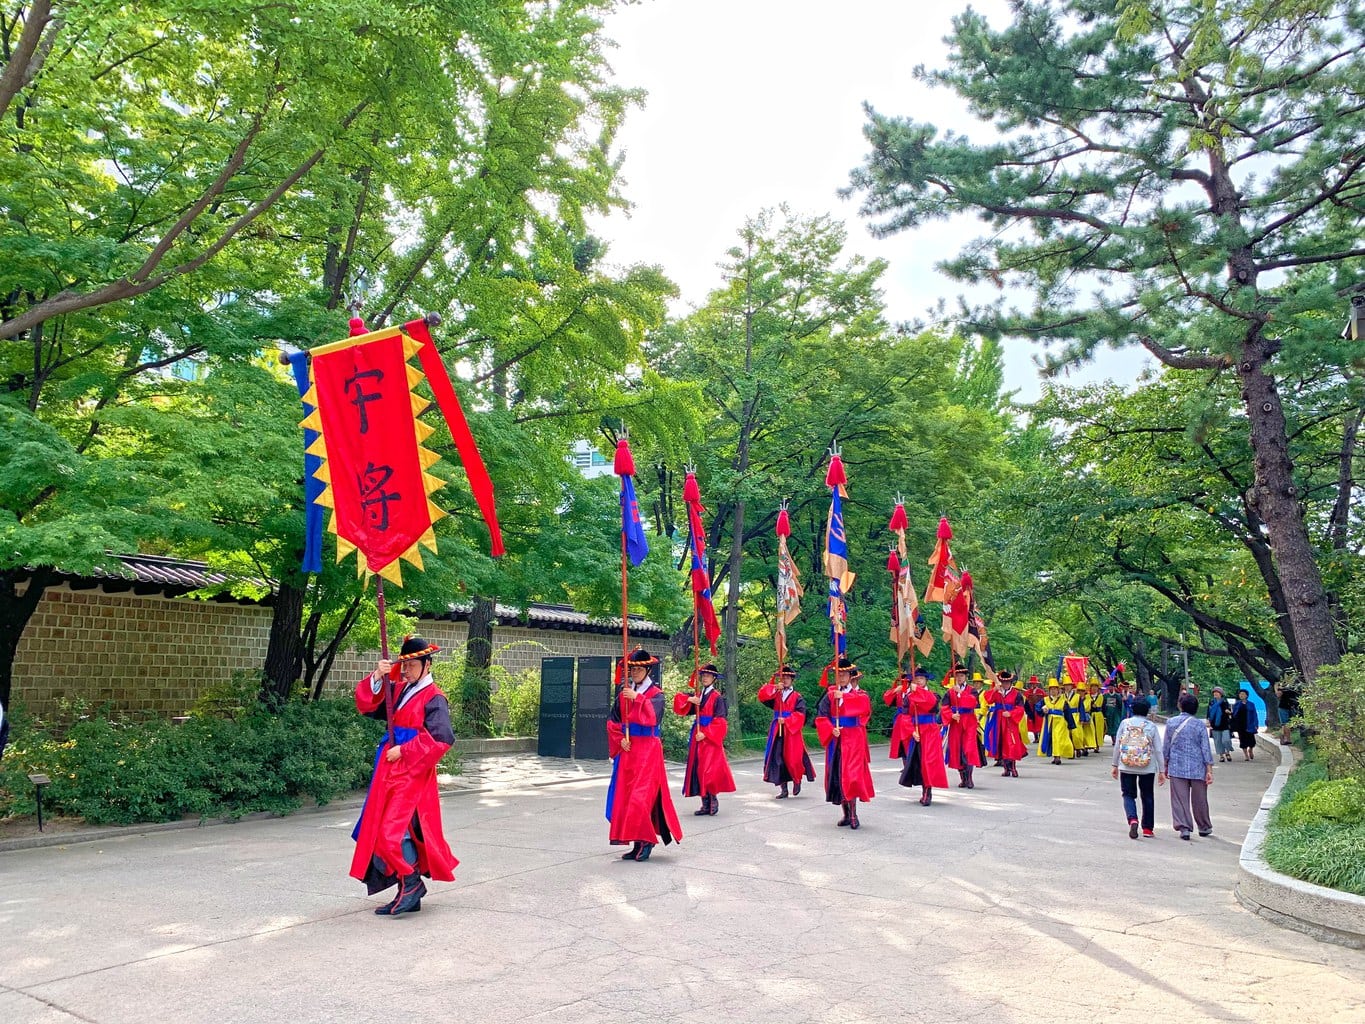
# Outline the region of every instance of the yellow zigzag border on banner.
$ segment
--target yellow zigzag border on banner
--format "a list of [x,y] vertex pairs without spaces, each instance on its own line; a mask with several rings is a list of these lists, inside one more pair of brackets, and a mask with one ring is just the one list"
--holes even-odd
[[[428,528],[418,540],[393,560],[378,570],[380,576],[398,586],[402,587],[401,562],[406,561],[419,570],[424,569],[420,547],[425,547],[434,554],[438,552],[433,524],[448,514],[429,499],[447,483],[427,472],[441,458],[438,454],[421,446],[434,432],[434,428],[417,418],[432,404],[412,391],[426,379],[421,370],[407,362],[420,353],[421,345],[396,327],[375,331],[339,342],[329,343],[310,350],[310,356],[330,353],[361,344],[402,336],[409,397],[414,422],[418,456],[421,465],[429,518]],[[357,578],[371,574],[354,543],[338,535],[331,475],[310,359],[309,368],[309,389],[302,399],[314,408],[300,423],[300,427],[317,431],[318,437],[305,451],[323,460],[313,476],[326,485],[316,500],[318,504],[332,509],[327,528],[336,538],[338,564],[351,553],[356,552]]]

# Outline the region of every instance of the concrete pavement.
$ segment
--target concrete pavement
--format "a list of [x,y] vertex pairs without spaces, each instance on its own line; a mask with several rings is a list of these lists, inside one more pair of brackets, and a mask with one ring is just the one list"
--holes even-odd
[[419,915],[386,921],[347,874],[353,809],[0,855],[0,1018],[5,1024],[312,1021],[669,1022],[1042,1022],[1178,1015],[1179,1021],[1365,1021],[1365,955],[1282,930],[1242,910],[1232,895],[1240,843],[1274,763],[1215,765],[1214,839],[1181,842],[1171,830],[1166,789],[1158,790],[1158,839],[1130,841],[1106,756],[1055,767],[1028,758],[1017,781],[982,768],[975,791],[948,790],[927,810],[897,785],[884,745],[873,752],[879,798],[863,810],[860,832],[833,827],[838,811],[822,802],[818,783],[793,800],[775,802],[752,761],[735,770],[741,793],[723,798],[718,817],[692,818],[697,801],[678,801],[687,838],[643,865],[623,862],[606,842],[603,778],[447,796],[443,803],[451,845],[462,862],[455,885],[434,885]]

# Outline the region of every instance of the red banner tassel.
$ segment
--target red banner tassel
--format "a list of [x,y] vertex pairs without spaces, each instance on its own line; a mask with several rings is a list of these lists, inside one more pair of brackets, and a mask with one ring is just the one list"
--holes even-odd
[[908,519],[903,504],[898,503],[895,507],[893,514],[887,528],[892,532],[901,531],[908,529]]
[[632,454],[627,438],[618,438],[614,461],[614,474],[618,476],[635,476],[635,468]]
[[840,487],[848,483],[841,457],[834,454],[831,458],[824,486],[831,487]]
[[776,527],[776,535],[780,537],[789,537],[791,532],[788,511],[784,508],[779,511]]
[[940,540],[948,540],[953,538],[952,530],[946,517],[941,517],[937,530],[937,538]]
[[439,409],[445,418],[468,478],[473,495],[490,533],[491,552],[494,557],[502,556],[505,551],[496,512],[493,486],[444,364],[424,320],[417,319],[403,325],[403,331],[422,345],[419,356],[423,371],[431,387]]

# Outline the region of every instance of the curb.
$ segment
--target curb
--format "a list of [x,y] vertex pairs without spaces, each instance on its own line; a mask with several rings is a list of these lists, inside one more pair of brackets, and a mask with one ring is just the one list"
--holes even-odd
[[1264,859],[1262,852],[1267,832],[1269,815],[1279,801],[1282,789],[1297,758],[1293,748],[1284,748],[1272,737],[1258,734],[1258,749],[1263,743],[1275,750],[1280,763],[1252,821],[1242,845],[1234,894],[1243,907],[1276,925],[1301,932],[1319,940],[1356,949],[1365,949],[1365,898],[1331,889],[1285,875],[1272,869]]

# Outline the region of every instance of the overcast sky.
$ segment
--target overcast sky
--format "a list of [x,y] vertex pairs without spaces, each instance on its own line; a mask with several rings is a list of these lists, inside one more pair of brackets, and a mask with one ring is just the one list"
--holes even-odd
[[[936,0],[645,0],[615,12],[607,21],[607,35],[619,44],[610,59],[620,85],[644,88],[649,94],[644,108],[631,110],[618,143],[625,151],[624,192],[635,207],[628,217],[617,213],[594,227],[609,242],[612,263],[658,262],[681,288],[684,309],[699,305],[720,280],[718,265],[746,217],[786,202],[798,214],[832,214],[848,223],[851,250],[890,262],[882,284],[892,320],[924,319],[941,298],[954,310],[960,286],[934,270],[934,262],[957,252],[985,226],[968,219],[936,224],[884,240],[872,239],[854,201],[836,196],[868,150],[862,135],[864,101],[886,113],[909,116],[980,139],[991,129],[972,120],[956,97],[944,90],[930,90],[912,78],[915,65],[944,66],[951,17],[967,5]],[[1006,342],[1007,383],[1026,401],[1039,394],[1034,345]],[[1131,381],[1144,361],[1136,352],[1106,353],[1071,380],[1111,377]],[[1008,20],[1006,0],[977,0],[972,6],[1000,24]]]

